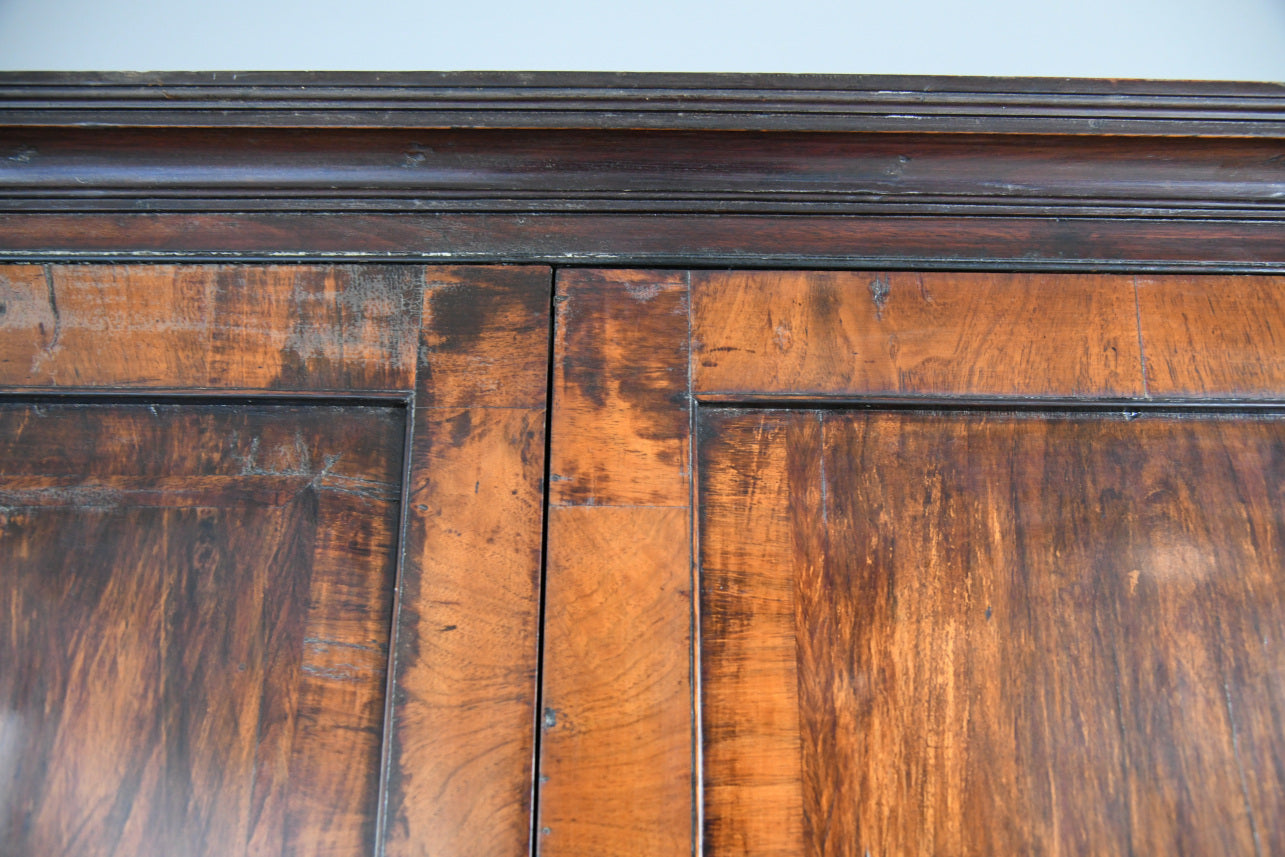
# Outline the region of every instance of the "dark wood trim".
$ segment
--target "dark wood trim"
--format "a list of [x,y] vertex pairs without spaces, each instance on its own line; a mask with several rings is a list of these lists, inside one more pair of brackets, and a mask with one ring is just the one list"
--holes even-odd
[[568,74],[130,74],[0,73],[0,260],[386,260],[654,267],[973,268],[1000,270],[1277,271],[1285,265],[1285,87],[1266,84],[838,77]]
[[1278,84],[1057,79],[814,75],[542,73],[17,73],[0,73],[0,123],[15,125],[487,128],[579,128],[950,132],[1285,136],[1285,88]]
[[879,217],[702,215],[515,215],[269,214],[0,214],[0,260],[41,261],[165,260],[324,261],[492,262],[543,263],[565,266],[606,266],[965,270],[1096,270],[1192,272],[1285,272],[1285,222],[1258,220],[1170,220],[1026,217]]
[[0,144],[0,211],[248,212],[253,211],[377,212],[783,214],[977,215],[1285,218],[1285,166],[1282,145],[1276,140],[1058,136],[578,131],[404,131],[398,130],[9,128]]

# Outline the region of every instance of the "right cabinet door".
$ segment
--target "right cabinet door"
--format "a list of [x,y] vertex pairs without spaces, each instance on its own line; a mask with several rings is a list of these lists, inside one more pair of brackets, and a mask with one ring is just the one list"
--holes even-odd
[[[587,359],[571,327],[560,333],[553,422],[555,493],[567,505],[619,505],[636,504],[635,520],[682,500],[662,490],[665,461],[688,451],[691,494],[691,648],[674,646],[676,622],[656,619],[673,540],[632,525],[625,559],[605,562],[596,588],[585,562],[562,558],[576,531],[551,516],[547,647],[591,595],[590,623],[615,615],[612,637],[635,634],[638,648],[608,651],[577,674],[546,648],[546,759],[556,774],[566,758],[597,760],[596,790],[634,790],[633,816],[648,798],[669,807],[645,773],[631,781],[609,759],[613,742],[642,764],[683,772],[677,749],[667,749],[678,705],[653,688],[668,674],[656,668],[690,652],[692,844],[710,855],[1268,854],[1285,852],[1285,380],[1280,279],[1261,277],[710,272],[678,278],[598,275],[592,295],[622,283],[621,311],[688,300],[687,337],[627,360],[628,336],[612,340],[592,401],[578,375]],[[684,362],[689,427],[662,438],[680,395],[665,395],[657,361]],[[612,417],[561,454],[559,428],[595,409]],[[572,801],[560,788],[541,809],[550,852]],[[612,678],[637,691],[605,715],[592,702]],[[565,306],[588,307],[589,274],[562,289]],[[612,847],[625,839],[568,824],[567,834]],[[619,679],[644,660],[655,682]],[[648,853],[678,853],[677,835],[653,845]],[[574,326],[588,316],[564,310],[559,323]],[[629,585],[613,611],[611,591]]]
[[721,410],[702,418],[700,486],[702,651],[707,803],[714,854],[757,850],[747,832],[767,818],[792,819],[805,853],[821,855],[910,854],[1278,854],[1283,847],[1281,712],[1285,710],[1285,552],[1285,422],[1275,415],[880,408],[869,410]]

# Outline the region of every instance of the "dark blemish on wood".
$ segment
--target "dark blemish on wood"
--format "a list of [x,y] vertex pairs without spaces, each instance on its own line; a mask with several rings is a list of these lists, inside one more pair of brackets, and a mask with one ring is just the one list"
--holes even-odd
[[458,626],[454,624],[449,624],[441,627],[440,631],[444,632],[448,632],[456,630]]
[[543,724],[546,729],[551,729],[557,727],[557,716],[554,709],[546,707],[543,713]]
[[476,481],[475,484],[475,495],[479,493],[480,489],[480,481]]
[[[52,352],[57,346],[60,338],[61,328],[61,319],[56,297],[55,283],[51,268],[46,265],[43,270],[47,291],[48,302],[53,320],[53,331],[50,341],[44,348],[46,353]],[[43,323],[39,328],[44,332]]]
[[542,828],[542,834],[547,836],[551,834],[551,828],[550,828],[546,826]]
[[471,435],[471,413],[466,410],[449,420],[451,434],[450,436],[452,445],[458,447],[463,445]]
[[429,508],[426,504],[416,504],[415,509],[420,512],[427,512]]
[[989,604],[985,610],[985,616],[986,620],[990,620],[992,616],[992,608]]
[[7,314],[7,304],[3,302],[0,302],[0,316],[3,316]]
[[595,360],[577,360],[567,359],[564,363],[564,374],[568,381],[574,384],[581,392],[584,398],[596,408],[604,408],[606,401],[606,388],[603,382],[605,372],[604,368],[605,360],[600,357]]
[[890,294],[890,283],[887,277],[883,275],[878,275],[869,283],[869,288],[875,309],[876,319],[881,321],[883,309],[887,302]]
[[471,345],[484,333],[491,304],[495,303],[496,296],[486,291],[455,283],[430,284],[430,296],[428,306],[432,330],[440,340],[435,350],[448,353],[469,351]]

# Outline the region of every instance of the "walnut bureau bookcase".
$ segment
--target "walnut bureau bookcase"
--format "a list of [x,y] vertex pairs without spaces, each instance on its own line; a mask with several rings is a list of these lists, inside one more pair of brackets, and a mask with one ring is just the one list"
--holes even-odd
[[1271,854],[1285,852],[1285,90],[1270,84],[718,75],[510,74],[48,74],[0,73],[0,855],[710,855]]

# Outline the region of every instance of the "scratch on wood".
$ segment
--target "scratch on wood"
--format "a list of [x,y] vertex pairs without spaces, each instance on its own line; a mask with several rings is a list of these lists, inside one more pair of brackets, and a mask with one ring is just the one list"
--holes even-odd
[[663,285],[654,283],[639,283],[627,282],[625,285],[626,292],[636,301],[645,302],[649,301],[657,296],[662,291]]
[[788,352],[792,347],[792,329],[788,322],[783,320],[774,327],[774,341],[779,351],[784,352]]
[[[56,291],[52,269],[48,264],[42,267],[46,288],[49,311],[52,317],[52,330],[49,334],[49,339],[34,356],[30,372],[35,375],[44,362],[55,354],[59,346],[61,334],[61,318],[57,302]],[[42,335],[46,334],[44,323],[40,322],[38,327]]]
[[879,274],[869,283],[869,288],[875,309],[876,320],[882,320],[882,313],[890,294],[890,283],[888,279],[885,275]]

